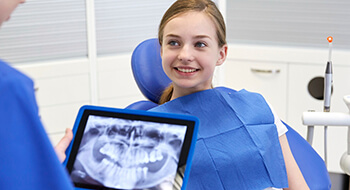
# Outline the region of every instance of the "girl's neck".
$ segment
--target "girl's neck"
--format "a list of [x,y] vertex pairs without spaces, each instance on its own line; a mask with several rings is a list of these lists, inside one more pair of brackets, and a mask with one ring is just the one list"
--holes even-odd
[[210,89],[214,88],[213,87],[212,84],[210,87],[198,89],[188,88],[184,88],[176,87],[174,84],[174,87],[172,95],[170,100],[173,100],[180,97],[192,94],[198,92]]

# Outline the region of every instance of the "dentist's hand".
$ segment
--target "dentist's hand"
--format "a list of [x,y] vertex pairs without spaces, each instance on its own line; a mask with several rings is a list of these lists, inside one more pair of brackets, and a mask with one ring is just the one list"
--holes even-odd
[[60,161],[61,162],[62,162],[66,159],[66,155],[65,152],[69,145],[72,140],[73,136],[73,133],[71,129],[67,128],[64,136],[55,147],[55,150],[58,157]]

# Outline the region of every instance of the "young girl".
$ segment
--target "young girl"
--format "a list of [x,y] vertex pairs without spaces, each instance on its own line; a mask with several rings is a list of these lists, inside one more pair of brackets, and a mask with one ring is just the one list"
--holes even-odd
[[[215,67],[223,64],[227,55],[227,48],[225,23],[221,14],[214,3],[209,0],[178,0],[167,10],[160,23],[158,36],[161,47],[161,53],[163,68],[168,77],[172,80],[172,84],[165,91],[161,98],[160,105],[150,111],[178,113],[196,115],[200,120],[200,127],[187,188],[191,190],[234,189],[266,189],[281,188],[301,190],[309,189],[296,163],[289,147],[285,133],[287,129],[269,107],[265,100],[258,94],[245,91],[236,91],[224,88],[212,88],[212,81]],[[71,132],[68,131],[67,135],[60,145],[71,140]],[[64,149],[68,143],[58,148]]]
[[[199,136],[197,142],[187,189],[263,189],[273,187],[295,189],[309,189],[291,153],[285,133],[286,129],[277,116],[273,114],[264,99],[260,95],[243,91],[212,89],[212,80],[215,67],[221,65],[225,61],[227,54],[226,31],[223,17],[213,2],[209,0],[178,0],[167,10],[160,23],[158,36],[161,47],[161,53],[163,68],[168,77],[172,80],[172,85],[166,89],[161,98],[161,105],[151,111],[156,111],[182,113],[194,115],[200,118]],[[288,182],[284,179],[288,176]]]

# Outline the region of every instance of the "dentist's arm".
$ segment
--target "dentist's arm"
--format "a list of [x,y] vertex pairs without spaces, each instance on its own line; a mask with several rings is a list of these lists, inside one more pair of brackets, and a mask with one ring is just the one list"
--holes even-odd
[[297,164],[291,151],[287,138],[285,134],[281,136],[280,135],[279,140],[281,145],[282,151],[284,158],[287,172],[288,180],[289,187],[284,189],[287,190],[309,190],[309,188]]
[[69,145],[72,140],[73,136],[73,133],[71,129],[67,128],[64,136],[55,147],[55,151],[61,163],[62,162],[65,160],[66,156],[65,152]]

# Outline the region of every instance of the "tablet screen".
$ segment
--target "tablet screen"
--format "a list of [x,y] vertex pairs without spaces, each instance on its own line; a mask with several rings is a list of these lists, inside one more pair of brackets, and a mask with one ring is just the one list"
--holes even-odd
[[91,189],[150,189],[154,190],[173,189],[181,189],[185,169],[193,132],[194,122],[186,120],[128,113],[121,113],[93,110],[85,110],[80,120],[71,151],[68,158],[67,167],[70,176],[76,187]]

